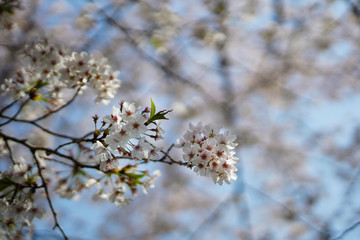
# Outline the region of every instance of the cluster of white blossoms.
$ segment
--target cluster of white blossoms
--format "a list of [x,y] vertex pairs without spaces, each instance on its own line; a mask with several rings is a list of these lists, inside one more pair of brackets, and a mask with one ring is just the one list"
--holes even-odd
[[[117,158],[113,151],[117,151],[121,156],[137,160],[142,160],[146,159],[148,160],[157,159],[158,157],[157,149],[151,146],[149,142],[146,139],[147,135],[155,140],[161,138],[162,129],[157,124],[155,128],[149,128],[150,124],[146,124],[149,119],[149,110],[147,107],[142,111],[133,103],[125,102],[121,102],[119,107],[113,107],[113,113],[104,117],[103,120],[103,124],[109,124],[106,137],[101,141],[97,141],[93,144],[92,149],[95,149],[95,156],[100,162],[100,169],[104,171],[108,171],[112,169],[118,168],[118,163]],[[155,135],[146,134],[154,131]]]
[[219,183],[221,186],[224,180],[227,184],[231,184],[231,179],[236,180],[238,176],[234,173],[237,171],[235,164],[240,160],[234,156],[235,152],[233,150],[238,144],[233,142],[236,140],[236,136],[229,133],[229,131],[221,131],[221,127],[213,125],[207,125],[203,126],[201,122],[194,126],[190,124],[189,129],[184,135],[182,139],[178,139],[178,143],[177,147],[182,148],[184,153],[182,157],[186,160],[196,173],[202,176],[211,176],[215,184]]
[[[148,107],[142,110],[133,103],[125,102],[121,102],[119,107],[114,106],[112,114],[105,116],[102,121],[103,127],[107,126],[100,139],[95,142],[91,147],[95,153],[95,158],[100,164],[99,169],[106,173],[110,174],[104,184],[100,184],[100,181],[97,182],[98,191],[94,196],[95,199],[101,198],[109,201],[120,207],[128,203],[129,199],[125,198],[126,186],[128,186],[133,194],[137,194],[137,186],[141,186],[145,194],[147,194],[147,189],[154,187],[154,180],[160,175],[160,171],[155,171],[151,177],[146,171],[138,171],[136,165],[139,163],[145,163],[151,160],[155,160],[159,159],[158,153],[159,149],[150,144],[148,138],[157,139],[161,138],[163,131],[158,124],[150,124],[151,120],[150,111]],[[134,162],[120,166],[119,162],[124,162],[126,159]],[[111,186],[106,189],[105,186],[108,186],[107,181],[112,181]],[[97,115],[93,120],[97,121]]]
[[42,218],[45,212],[45,209],[38,207],[34,207],[34,203],[30,198],[22,199],[18,197],[13,200],[5,198],[0,199],[0,212],[1,210],[0,219],[0,239],[23,239],[24,232],[23,229],[30,226],[34,218]]
[[137,192],[137,186],[141,185],[143,191],[146,195],[148,192],[148,188],[153,188],[155,179],[161,175],[159,170],[157,170],[150,176],[147,171],[136,171],[136,169],[130,169],[125,166],[122,168],[118,168],[104,174],[99,178],[94,177],[82,170],[73,171],[72,177],[58,178],[56,179],[55,192],[62,198],[80,200],[80,194],[84,189],[88,189],[95,186],[97,190],[93,195],[93,200],[103,199],[115,204],[117,207],[121,207],[129,203],[130,199],[125,196],[127,187],[128,187],[135,196]]
[[1,193],[0,208],[1,213],[0,216],[0,238],[3,239],[22,239],[15,236],[23,236],[23,228],[30,226],[34,218],[41,218],[45,212],[43,208],[35,205],[34,194],[36,189],[39,188],[38,181],[39,183],[39,177],[36,170],[21,157],[15,161],[8,171],[0,173],[0,189]]
[[96,58],[85,52],[69,52],[48,42],[47,40],[42,40],[28,45],[25,49],[24,56],[27,66],[22,68],[16,72],[15,78],[5,79],[5,83],[1,85],[1,89],[12,99],[20,99],[29,96],[32,100],[45,99],[62,99],[65,89],[75,89],[79,88],[82,90],[89,86],[94,90],[96,96],[95,103],[101,102],[107,105],[114,96],[121,83],[117,78],[119,71],[113,71],[105,58]]
[[[45,210],[35,204],[37,198],[48,199],[56,223],[56,215],[52,208],[49,191],[51,190],[63,198],[72,199],[79,198],[82,191],[91,187],[97,187],[93,199],[105,199],[119,207],[129,203],[126,190],[130,189],[131,194],[136,195],[140,187],[146,195],[149,188],[153,188],[155,179],[160,176],[160,170],[155,170],[151,176],[147,170],[140,170],[139,165],[152,161],[185,165],[184,162],[174,160],[168,154],[173,145],[166,152],[154,145],[151,141],[160,139],[163,132],[157,120],[168,119],[164,116],[173,110],[163,110],[156,113],[155,105],[151,99],[151,108],[147,107],[142,109],[133,103],[121,101],[118,107],[113,106],[112,113],[102,119],[101,128],[97,128],[98,115],[94,116],[95,129],[92,140],[85,138],[65,143],[51,151],[41,147],[43,143],[41,135],[37,134],[35,143],[29,137],[26,142],[6,135],[1,132],[0,143],[0,155],[8,154],[12,163],[7,171],[0,173],[0,238],[17,239],[17,234],[21,234],[29,228],[33,219],[42,217]],[[55,103],[62,99],[66,89],[74,89],[80,92],[87,87],[93,88],[96,96],[95,102],[110,103],[121,83],[117,78],[119,72],[114,72],[104,58],[97,59],[84,52],[68,52],[44,40],[28,45],[24,52],[24,58],[28,65],[17,71],[14,78],[6,79],[1,88],[5,94],[15,100],[23,99]],[[190,129],[178,143],[183,150],[185,159],[197,174],[213,177],[214,183],[222,184],[224,180],[228,184],[237,178],[235,165],[238,161],[232,150],[237,144],[233,141],[237,138],[218,127],[211,125],[204,126],[200,123],[196,126],[190,125]],[[8,141],[21,144],[31,150],[34,158],[26,162],[25,158],[14,159]],[[73,150],[62,148],[78,142],[79,151],[75,154]],[[71,167],[71,172],[52,167],[56,163],[63,164],[63,168]],[[90,174],[85,169],[99,170]],[[92,142],[91,148],[81,144]],[[53,163],[46,166],[46,161]],[[62,157],[61,161],[55,157]]]
[[78,169],[77,171],[73,171],[71,178],[62,178],[60,177],[56,179],[56,184],[54,188],[56,193],[62,198],[71,199],[73,198],[77,200],[80,198],[80,194],[84,189],[89,188],[96,184],[98,181],[94,178],[93,178],[85,172]]
[[[111,186],[105,182],[104,184],[97,183],[96,185],[98,189],[97,193],[92,196],[94,200],[100,199],[104,199],[110,202],[115,204],[119,208],[123,206],[128,204],[131,200],[125,197],[126,191],[126,184],[131,189],[132,194],[136,195],[137,191],[136,184],[133,182],[138,181],[137,185],[141,185],[144,194],[148,194],[148,188],[154,188],[154,182],[161,174],[159,170],[155,170],[152,175],[146,173],[142,173],[138,174],[130,173],[134,178],[127,178],[129,179],[124,178],[115,181],[113,178]],[[147,177],[141,182],[138,180],[144,176]]]

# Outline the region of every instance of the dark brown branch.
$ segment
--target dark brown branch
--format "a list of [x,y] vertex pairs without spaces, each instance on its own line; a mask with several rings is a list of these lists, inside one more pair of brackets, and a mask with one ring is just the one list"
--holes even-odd
[[18,139],[14,137],[9,136],[1,132],[0,131],[0,136],[4,138],[4,140],[10,140],[18,143],[21,144],[26,147],[32,151],[45,151],[47,155],[52,154],[54,154],[58,156],[69,160],[76,164],[76,166],[84,168],[88,168],[97,169],[100,167],[96,165],[90,165],[84,164],[78,161],[71,156],[66,155],[61,153],[60,152],[50,148],[42,147],[37,147],[30,144],[26,142],[28,140],[26,139]]
[[[16,116],[19,114],[15,114],[15,116],[11,117],[3,115],[0,114],[0,117],[4,118],[9,119],[9,120],[2,124],[0,124],[0,126],[2,126],[12,121],[17,122],[32,124],[33,125],[45,132],[52,135],[62,138],[72,139],[74,141],[80,141],[81,139],[63,134],[54,132],[44,127],[37,123],[37,121],[44,119],[52,114],[57,112],[64,108],[65,107],[70,105],[75,99],[78,94],[80,89],[77,90],[77,91],[71,99],[65,104],[59,108],[44,115],[36,119],[32,120],[20,119],[16,119]],[[18,110],[21,111],[21,109]]]
[[26,99],[20,106],[18,110],[13,117],[8,118],[8,121],[5,122],[0,124],[0,127],[4,126],[5,125],[6,125],[12,121],[14,121],[18,115],[19,115],[23,108],[28,102],[31,99]]
[[[74,141],[78,141],[82,139],[83,138],[78,138],[71,136],[59,133],[54,132],[44,127],[37,123],[36,122],[35,120],[31,120],[17,119],[13,119],[12,118],[8,116],[2,115],[0,115],[0,117],[8,119],[12,119],[12,120],[12,121],[16,122],[32,124],[33,125],[45,132],[54,136],[56,136],[62,138],[71,139]],[[86,135],[86,136],[90,135],[94,132],[91,132]]]
[[78,140],[78,141],[82,139],[78,139],[74,137],[63,134],[57,133],[45,128],[39,124],[35,122],[34,122],[29,123],[37,127],[47,133],[58,137],[63,138],[72,139],[73,141]]
[[57,227],[60,231],[65,240],[69,239],[68,238],[60,225],[57,218],[57,214],[55,210],[54,209],[50,196],[49,191],[47,186],[46,181],[42,173],[42,169],[40,165],[39,161],[35,153],[37,151],[33,150],[32,149],[32,153],[35,160],[36,165],[38,169],[39,175],[42,181],[44,190],[45,190],[47,200],[50,208],[53,215],[54,222],[54,226],[53,229],[55,229]]
[[4,140],[7,148],[8,148],[10,160],[11,160],[14,165],[16,163],[13,157],[12,150],[10,147],[10,146],[7,140]]
[[[151,162],[160,162],[165,163],[170,165],[175,164],[181,165],[184,166],[188,166],[188,163],[186,162],[181,161],[177,161],[170,156],[169,154],[171,150],[175,145],[173,143],[168,149],[166,152],[163,150],[159,151],[163,154],[165,154],[160,159],[156,160],[151,160]],[[148,143],[153,147],[155,147],[152,143]],[[169,159],[169,161],[166,161],[166,159]]]
[[10,104],[6,106],[2,109],[1,108],[0,115],[5,112],[5,111],[13,106],[17,101],[18,100],[14,100],[14,101],[10,103]]
[[42,116],[37,118],[33,120],[32,121],[32,122],[36,122],[46,118],[53,114],[58,112],[68,106],[75,100],[78,95],[80,91],[80,88],[78,88],[76,92],[70,100],[60,107],[58,109],[54,110],[51,111]]
[[73,139],[71,142],[67,142],[60,145],[54,150],[57,151],[62,148],[69,145],[74,144],[78,144],[82,142],[92,142],[95,140],[93,139],[85,139],[85,137],[77,139]]
[[74,168],[75,166],[71,164],[52,158],[49,158],[45,157],[44,159],[48,161],[51,161],[59,163],[64,165],[67,166]]
[[[18,122],[29,123],[39,127],[39,126],[36,122],[44,119],[55,113],[59,112],[59,111],[68,106],[75,100],[79,93],[80,89],[81,88],[79,88],[70,100],[60,107],[45,114],[44,115],[32,120],[20,119],[16,119],[16,118],[21,111],[22,109],[25,105],[30,99],[27,99],[20,107],[16,114],[12,117],[7,116],[3,115],[0,114],[0,117],[8,119],[9,120],[5,122],[1,124],[0,123],[0,127],[7,124],[12,121]],[[66,136],[64,135],[64,137],[68,137]],[[57,134],[60,135],[62,134]]]

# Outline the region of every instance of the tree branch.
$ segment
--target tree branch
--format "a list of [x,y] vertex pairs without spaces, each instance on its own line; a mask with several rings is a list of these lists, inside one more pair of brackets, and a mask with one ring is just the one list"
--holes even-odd
[[0,115],[4,112],[9,108],[13,106],[17,101],[18,100],[14,100],[14,101],[10,103],[10,104],[6,106],[2,109],[0,111]]
[[360,226],[360,220],[356,222],[349,227],[344,230],[340,235],[336,237],[331,239],[332,240],[337,240],[341,239],[347,234],[359,226]]
[[30,100],[29,98],[25,100],[20,106],[18,110],[13,117],[9,117],[8,119],[9,120],[5,122],[0,124],[0,127],[4,126],[5,125],[6,125],[12,121],[15,121],[16,117],[19,115],[23,108],[28,102]]
[[27,139],[18,139],[14,137],[9,136],[1,132],[0,131],[0,136],[4,138],[4,140],[10,140],[18,143],[21,144],[29,149],[31,150],[29,151],[45,151],[47,155],[52,154],[54,154],[58,156],[69,160],[76,164],[76,166],[84,168],[88,168],[97,169],[100,167],[97,165],[90,165],[84,164],[78,161],[71,156],[70,156],[63,154],[56,150],[49,148],[43,147],[39,147],[33,146],[25,141],[27,141]]
[[75,100],[78,95],[80,91],[80,88],[78,88],[76,92],[71,99],[59,108],[55,110],[53,110],[46,114],[31,121],[35,122],[39,121],[48,117],[53,114],[58,112],[68,106]]
[[38,169],[39,175],[42,181],[44,190],[45,190],[47,200],[50,208],[53,215],[54,222],[54,226],[53,229],[55,229],[57,227],[60,231],[64,239],[67,240],[68,238],[60,225],[57,218],[57,214],[55,210],[54,209],[50,196],[48,188],[45,180],[42,173],[42,169],[40,165],[39,161],[35,153],[36,151],[37,150],[33,150],[31,151],[35,160],[36,165]]

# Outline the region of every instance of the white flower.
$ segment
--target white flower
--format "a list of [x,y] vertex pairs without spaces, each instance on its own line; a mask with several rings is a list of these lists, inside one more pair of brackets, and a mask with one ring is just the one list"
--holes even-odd
[[25,174],[28,169],[28,166],[24,158],[22,157],[20,157],[17,161],[16,159],[16,164],[13,165],[13,170],[15,174]]
[[6,155],[8,153],[8,149],[4,140],[1,136],[0,139],[0,155]]
[[27,174],[29,170],[28,165],[23,157],[21,157],[15,160],[15,164],[11,166],[12,171],[11,180],[21,184],[28,178]]
[[103,119],[103,121],[110,124],[119,123],[121,120],[120,113],[120,109],[114,106],[113,107],[113,113],[110,115],[105,116]]
[[220,133],[221,127],[213,124],[209,124],[209,125],[204,126],[204,135],[208,138],[216,138]]
[[106,194],[101,194],[100,197],[106,199],[111,202],[115,204],[116,206],[120,208],[121,207],[128,204],[129,202],[129,200],[125,198],[124,194],[125,192],[125,187],[121,185],[116,188],[113,188],[112,191]]
[[183,153],[184,151],[183,157],[185,161],[189,161],[190,162],[194,161],[197,157],[199,152],[198,153],[199,147],[200,146],[196,145],[192,146],[191,144],[187,143],[186,142],[183,146]]
[[131,137],[129,132],[124,125],[116,124],[112,126],[108,136],[105,139],[106,144],[108,144],[111,149],[114,150],[115,150],[120,147],[124,148],[128,143]]
[[5,94],[9,96],[11,98],[15,100],[18,100],[26,96],[25,89],[24,85],[14,82],[14,80],[10,78],[11,79],[5,79],[3,84],[1,86],[1,90],[5,91],[2,93]]
[[227,131],[223,134],[219,135],[219,138],[218,136],[217,140],[219,143],[220,144],[224,145],[230,149],[232,149],[236,147],[237,145],[238,144],[233,142],[236,140],[236,136],[234,135],[230,135],[229,131]]
[[123,113],[122,115],[123,119],[127,119],[133,116],[134,116],[138,109],[136,108],[135,103],[124,102],[122,105],[122,113]]
[[38,207],[34,207],[30,209],[27,212],[27,217],[30,221],[30,222],[32,221],[34,217],[39,219],[42,218],[45,213],[46,212],[44,208]]
[[141,137],[137,144],[134,146],[132,151],[131,152],[131,157],[140,160],[144,158],[145,152],[145,151],[149,151],[151,147],[149,143],[147,143],[144,137]]
[[95,149],[95,157],[101,162],[106,161],[112,157],[110,152],[108,150],[100,141],[96,141],[91,147],[91,149]]
[[103,160],[100,164],[100,170],[105,171],[107,171],[118,168],[119,167],[119,163],[118,162],[116,159],[111,159],[109,158],[108,160],[104,161]]
[[93,178],[89,178],[84,184],[86,188],[89,188],[96,185],[97,183],[98,185],[98,180],[97,180]]
[[158,151],[161,149],[155,148],[151,148],[151,149],[148,154],[148,157],[146,157],[150,160],[158,160],[159,158],[159,156]]
[[[112,72],[111,67],[108,65],[103,64],[99,66],[95,64],[92,64],[92,68],[89,72],[90,76],[90,81],[89,79],[90,84],[97,96],[95,100],[96,103],[101,102],[107,104],[111,98],[115,96],[117,89],[121,86],[121,82],[120,80],[116,78],[119,74],[121,72],[115,71],[117,72]],[[107,61],[102,61],[105,62]]]
[[202,142],[202,148],[208,150],[208,151],[212,151],[217,145],[217,140],[213,138],[209,138]]
[[153,175],[148,177],[144,180],[143,184],[142,185],[143,191],[146,195],[148,192],[148,188],[154,188],[154,183],[155,179],[159,177],[160,175],[161,177],[161,173],[160,170],[155,170],[153,173]]
[[131,138],[135,138],[139,136],[147,131],[147,128],[144,123],[145,123],[145,118],[141,115],[136,115],[130,119],[126,125],[126,128],[130,133]]
[[[204,166],[208,166],[209,163],[212,158],[212,152],[211,152],[207,150],[204,150],[200,152],[199,151],[198,156],[193,162],[196,164],[200,163],[204,165]],[[200,150],[202,150],[201,148]]]
[[193,171],[201,176],[208,176],[209,172],[210,172],[208,168],[204,165],[201,163],[197,164],[196,164],[193,170],[195,170]]
[[71,56],[72,56],[72,61],[68,63],[68,67],[71,62],[75,63],[70,66],[75,70],[80,72],[81,73],[85,73],[90,70],[88,69],[90,68],[89,63],[90,59],[91,59],[88,53],[84,52],[79,53],[75,52],[73,52]]
[[1,87],[4,93],[12,98],[17,100],[23,98],[29,93],[29,89],[36,88],[38,93],[45,98],[62,98],[64,92],[66,88],[79,88],[83,91],[88,84],[94,91],[97,96],[95,100],[96,103],[102,102],[106,104],[115,96],[117,90],[120,86],[121,81],[117,78],[119,71],[113,71],[105,58],[95,59],[86,52],[77,52],[69,53],[63,49],[53,45],[49,44],[47,40],[42,41],[36,42],[27,45],[24,51],[24,58],[28,60],[29,65],[20,69],[17,73],[15,78],[10,78],[5,80]]

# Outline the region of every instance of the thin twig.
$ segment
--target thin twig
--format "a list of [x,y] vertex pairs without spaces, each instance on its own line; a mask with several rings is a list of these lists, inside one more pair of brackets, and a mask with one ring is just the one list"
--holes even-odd
[[230,195],[227,197],[218,204],[218,205],[209,216],[194,229],[190,234],[188,238],[188,240],[197,239],[196,237],[195,239],[196,234],[205,226],[213,221],[217,219],[217,217],[216,216],[223,211],[224,207],[224,205],[228,203],[231,199],[232,201],[234,196]]
[[349,227],[344,230],[340,235],[336,237],[331,239],[332,240],[337,240],[341,239],[347,234],[356,228],[360,225],[360,220],[356,222]]
[[74,139],[74,137],[69,136],[62,134],[54,132],[50,131],[52,130],[47,129],[39,124],[33,121],[31,121],[20,119],[14,119],[11,117],[3,115],[0,115],[0,117],[7,119],[9,119],[15,122],[26,123],[31,124],[37,127],[45,132],[49,133],[50,134],[58,137],[70,139]]
[[81,138],[77,139],[73,139],[71,142],[67,142],[60,145],[54,150],[57,151],[65,146],[73,144],[78,144],[82,142],[93,142],[94,140],[95,139],[90,139]]
[[58,112],[68,106],[75,100],[78,95],[80,91],[80,88],[78,88],[76,92],[71,99],[59,108],[55,110],[53,110],[44,115],[33,120],[31,121],[35,122],[39,121],[48,117],[53,114]]
[[[288,211],[292,211],[290,208],[283,203],[280,202],[276,200],[268,194],[265,192],[246,182],[244,182],[246,185],[248,187],[256,192],[257,192],[271,200],[279,205],[284,209]],[[300,220],[301,221],[307,225],[311,228],[320,233],[324,233],[325,232],[321,231],[322,230],[316,227],[311,223],[307,220],[301,216],[300,215],[296,215],[296,219]]]
[[45,132],[54,136],[61,137],[59,138],[64,138],[76,140],[80,140],[74,137],[63,134],[57,133],[45,128],[39,124],[35,122],[34,122],[29,123],[37,127]]
[[54,154],[58,156],[69,160],[75,163],[78,167],[87,168],[97,169],[100,167],[97,165],[90,165],[84,164],[78,161],[71,156],[66,155],[59,152],[53,149],[44,147],[37,147],[27,143],[27,139],[19,139],[7,135],[2,132],[0,132],[0,136],[4,138],[6,140],[10,140],[21,144],[26,147],[32,151],[45,151],[48,155],[50,154]]
[[0,117],[10,119],[4,123],[0,124],[0,126],[1,126],[5,125],[11,121],[13,121],[27,123],[33,124],[48,117],[53,114],[58,112],[64,108],[70,105],[75,99],[78,95],[80,90],[80,88],[79,88],[70,100],[60,107],[55,110],[50,111],[42,116],[32,120],[20,119],[16,119],[16,118],[22,109],[25,105],[30,99],[27,99],[20,107],[16,114],[12,117],[5,116],[0,114]]
[[[187,166],[188,164],[187,162],[179,161],[177,161],[170,156],[169,154],[171,150],[175,145],[173,143],[168,149],[166,152],[163,150],[159,151],[164,154],[163,157],[157,160],[149,160],[152,162],[160,162],[165,163],[170,165],[175,164],[181,165],[183,166]],[[148,143],[153,147],[155,147],[152,143]],[[168,160],[170,161],[165,161],[166,158],[170,159]]]
[[60,225],[57,218],[57,214],[55,210],[54,209],[50,196],[48,188],[44,177],[43,176],[41,167],[38,159],[35,153],[37,151],[32,150],[32,153],[35,160],[36,165],[38,169],[39,175],[42,181],[44,190],[45,190],[47,200],[50,208],[53,215],[54,221],[54,225],[53,229],[55,229],[57,227],[60,231],[65,240],[69,239],[68,238]]
[[45,157],[44,159],[48,161],[51,161],[59,163],[70,167],[74,168],[75,166],[68,163],[64,162],[63,161],[52,158],[49,158]]
[[354,175],[350,181],[348,185],[344,194],[343,195],[341,200],[333,212],[325,223],[324,225],[328,225],[328,223],[332,220],[337,218],[334,217],[339,215],[339,213],[345,209],[343,208],[347,206],[346,203],[348,200],[350,194],[357,181],[360,176],[360,165],[359,165],[356,170]]
[[[11,117],[3,115],[0,115],[0,117],[8,119],[12,119],[12,121],[16,122],[32,124],[33,125],[47,133],[61,138],[71,139],[75,141],[77,140],[81,140],[83,138],[78,138],[71,136],[59,133],[54,132],[44,127],[37,123],[36,122],[35,120],[30,120],[18,119],[14,119]],[[84,136],[86,137],[92,134],[93,132],[93,131],[88,133]]]
[[10,104],[6,106],[2,109],[0,111],[0,115],[4,112],[9,108],[13,106],[17,101],[18,100],[14,100],[14,101],[10,103]]
[[9,142],[8,144],[8,140],[5,140],[6,147],[8,148],[10,159],[15,166],[16,163],[13,157],[12,150],[10,147]]
[[1,127],[11,122],[12,121],[14,121],[18,115],[19,115],[23,108],[28,102],[30,100],[29,98],[25,100],[20,106],[18,110],[15,114],[14,116],[9,118],[8,121],[5,122],[0,124],[0,128]]

